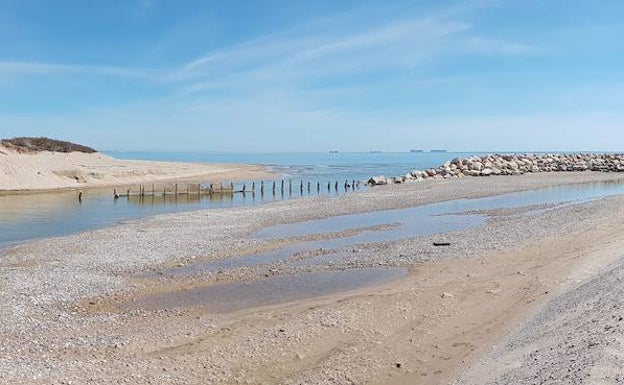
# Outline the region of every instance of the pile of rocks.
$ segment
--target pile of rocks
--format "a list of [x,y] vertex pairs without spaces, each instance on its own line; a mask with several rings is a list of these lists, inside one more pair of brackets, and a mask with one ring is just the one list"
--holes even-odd
[[460,178],[468,176],[519,175],[527,173],[548,172],[583,171],[624,172],[624,154],[578,154],[550,154],[498,155],[474,156],[467,158],[457,158],[447,162],[437,168],[423,170],[414,170],[406,175],[389,178],[382,176],[374,176],[367,182],[371,185],[380,185],[392,183],[401,183],[412,182],[427,179],[439,179]]

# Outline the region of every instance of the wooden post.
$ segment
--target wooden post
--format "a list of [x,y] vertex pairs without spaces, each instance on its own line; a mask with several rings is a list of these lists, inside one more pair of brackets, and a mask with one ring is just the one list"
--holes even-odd
[[300,194],[303,195],[304,186],[303,181],[304,180],[301,180],[300,185]]
[[128,189],[127,192],[127,196],[129,200],[130,197],[130,191],[132,190]]
[[307,191],[309,195],[311,191],[311,183],[309,180],[307,183]]
[[356,181],[354,180],[352,180],[352,190],[355,191],[356,185]]
[[346,181],[345,179],[344,190],[346,192],[349,186],[347,179]]
[[255,192],[255,181],[253,181],[252,184],[252,192]]
[[[274,197],[276,193],[276,181],[273,181],[272,186],[272,193]],[[283,194],[283,189],[282,192]]]
[[327,187],[328,194],[331,190],[331,182],[328,182]]
[[234,190],[234,184],[232,181],[230,184],[230,189],[232,192],[233,194]]
[[261,195],[264,195],[265,188],[264,187],[264,181],[261,181],[261,188],[260,186]]
[[177,198],[178,192],[178,184],[176,183],[174,187],[175,187],[175,195]]
[[317,184],[317,193],[321,194],[320,193],[320,181],[318,181]]
[[292,196],[292,180],[289,180],[289,192]]
[[283,196],[284,190],[284,180],[282,180],[281,183],[281,192]]
[[336,181],[335,184],[335,192],[338,192],[338,181]]
[[163,188],[163,200],[164,202],[164,198],[166,197],[166,183]]
[[242,192],[245,193],[246,191],[246,183],[243,183]]

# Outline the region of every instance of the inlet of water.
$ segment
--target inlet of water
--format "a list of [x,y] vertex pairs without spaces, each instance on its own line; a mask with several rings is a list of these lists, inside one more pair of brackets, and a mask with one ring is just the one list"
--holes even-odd
[[[164,214],[205,209],[218,209],[252,205],[306,196],[327,195],[336,195],[345,193],[344,187],[340,183],[337,191],[333,183],[328,192],[326,181],[318,193],[316,185],[308,192],[306,183],[303,193],[300,189],[300,180],[295,180],[292,192],[287,185],[283,194],[279,187],[273,195],[271,182],[265,182],[267,186],[264,195],[259,192],[260,181],[255,182],[258,191],[234,194],[216,194],[199,196],[195,194],[175,196],[148,196],[144,197],[136,196],[114,200],[112,189],[95,189],[85,191],[81,203],[77,198],[77,192],[71,191],[0,196],[0,250],[10,244],[33,239],[62,236],[109,226],[122,221]],[[236,188],[240,189],[242,184],[236,183]],[[247,181],[247,189],[252,184]]]
[[[404,209],[380,211],[361,214],[345,215],[310,221],[273,226],[259,231],[256,236],[264,240],[276,238],[297,237],[321,233],[329,233],[342,231],[358,227],[381,225],[389,223],[401,222],[405,225],[393,231],[386,232],[381,238],[372,240],[390,241],[411,236],[415,237],[450,231],[458,230],[482,223],[484,217],[477,215],[470,215],[471,219],[466,219],[466,215],[454,216],[450,214],[500,209],[519,208],[529,206],[558,205],[584,202],[609,196],[624,194],[624,183],[607,182],[609,183],[592,183],[560,186],[519,192],[474,199],[461,199]],[[436,216],[446,216],[448,220],[440,220]]]
[[[294,260],[292,257],[300,253],[334,249],[378,242],[386,242],[458,231],[463,230],[483,224],[487,217],[477,212],[486,210],[528,207],[538,207],[525,215],[533,215],[544,210],[539,207],[545,205],[556,206],[576,204],[600,198],[624,193],[624,183],[594,183],[563,186],[507,194],[475,199],[463,199],[402,209],[336,216],[323,219],[274,226],[261,230],[255,235],[258,239],[266,241],[281,238],[295,238],[324,234],[324,239],[294,242],[272,251],[208,262],[200,262],[182,267],[165,270],[164,274],[168,276],[182,276],[205,272],[263,265],[280,261],[297,266],[305,265],[305,261]],[[348,236],[337,236],[340,232],[361,229]],[[384,230],[368,230],[371,228],[380,228]],[[320,256],[314,260],[323,260]],[[472,214],[462,214],[468,212]]]

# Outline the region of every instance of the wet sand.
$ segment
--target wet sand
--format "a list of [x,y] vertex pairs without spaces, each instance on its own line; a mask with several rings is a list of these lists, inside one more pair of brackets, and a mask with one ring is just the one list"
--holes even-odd
[[[0,257],[0,329],[5,341],[0,349],[0,383],[23,384],[75,383],[252,384],[420,384],[496,382],[491,367],[504,377],[505,362],[488,362],[492,349],[549,305],[550,301],[593,279],[596,273],[619,261],[624,223],[621,219],[622,196],[544,210],[535,215],[520,215],[535,208],[489,211],[485,224],[441,236],[436,235],[369,244],[337,250],[343,257],[330,264],[295,266],[280,263],[203,272],[197,275],[176,277],[161,273],[168,269],[277,249],[289,239],[259,239],[253,234],[268,226],[336,215],[406,207],[461,198],[473,198],[534,188],[595,181],[621,181],[620,175],[589,172],[490,178],[476,178],[382,187],[340,197],[307,198],[252,207],[168,215],[68,237],[38,241],[13,248]],[[194,303],[144,307],[142,299],[227,284],[241,285],[296,274],[351,271],[366,269],[406,269],[409,275],[389,282],[378,281],[368,286],[260,306],[246,306],[224,313]],[[451,240],[450,247],[433,247],[432,240]],[[532,362],[515,361],[528,374]],[[529,338],[527,347],[537,341]]]

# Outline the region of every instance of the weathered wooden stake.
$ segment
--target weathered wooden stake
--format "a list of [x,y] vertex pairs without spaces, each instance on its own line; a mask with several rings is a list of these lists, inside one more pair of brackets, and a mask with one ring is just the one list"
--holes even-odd
[[261,185],[260,189],[261,191],[261,195],[264,195],[265,188],[264,185],[264,181],[261,181]]
[[177,198],[178,192],[178,184],[176,183],[174,187],[175,187],[175,195]]
[[334,188],[335,186],[335,191],[338,192],[338,183],[336,180],[335,184]]
[[303,180],[301,180],[300,185],[300,194],[303,195],[304,186],[303,184]]
[[309,195],[311,191],[311,183],[309,180],[307,183],[307,191]]
[[255,187],[255,181],[253,181],[252,184],[252,192],[255,192],[256,188]]
[[317,193],[320,194],[320,182],[317,182]]

